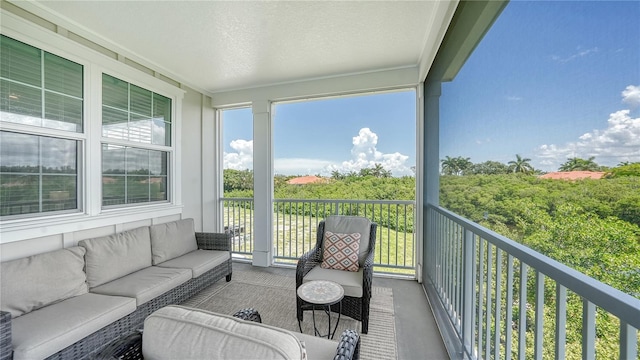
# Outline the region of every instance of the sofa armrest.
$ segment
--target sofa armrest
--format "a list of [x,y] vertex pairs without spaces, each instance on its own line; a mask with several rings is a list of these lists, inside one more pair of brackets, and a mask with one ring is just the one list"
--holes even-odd
[[240,310],[233,315],[234,317],[249,321],[257,322],[258,323],[262,323],[261,317],[258,311],[252,308],[246,308],[241,310]]
[[356,331],[352,330],[345,330],[342,334],[336,350],[336,354],[333,360],[359,360],[360,336]]
[[11,318],[10,312],[0,311],[0,360],[8,360],[12,358],[13,349],[12,347]]
[[208,250],[231,251],[231,247],[232,235],[227,233],[213,233],[197,232],[195,233],[197,244],[199,249]]

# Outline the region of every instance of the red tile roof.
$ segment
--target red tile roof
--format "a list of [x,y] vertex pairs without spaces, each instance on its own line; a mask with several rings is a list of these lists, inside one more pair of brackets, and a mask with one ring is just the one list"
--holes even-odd
[[301,177],[293,178],[287,181],[288,184],[302,185],[306,184],[315,183],[323,183],[327,182],[327,179],[321,177],[313,176],[305,176]]
[[593,179],[600,179],[604,176],[605,172],[581,171],[570,171],[566,172],[553,172],[540,176],[540,178],[545,179],[553,179],[572,180],[576,180],[588,178]]

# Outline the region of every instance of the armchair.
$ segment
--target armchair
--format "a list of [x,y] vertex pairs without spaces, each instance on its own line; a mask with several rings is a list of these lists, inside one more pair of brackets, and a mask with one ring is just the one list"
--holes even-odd
[[[362,322],[361,333],[368,333],[369,315],[376,234],[377,224],[363,217],[353,216],[330,216],[318,224],[316,247],[302,256],[297,263],[296,276],[296,290],[305,282],[316,280],[329,280],[339,283],[344,289],[345,295],[342,301],[341,313]],[[348,271],[322,267],[325,236],[326,231],[339,234],[360,234],[360,241],[358,255],[358,266],[357,271]],[[297,296],[297,317],[299,321],[303,320],[303,310],[311,309],[311,305]],[[336,304],[330,309],[336,312],[340,311],[340,305]]]

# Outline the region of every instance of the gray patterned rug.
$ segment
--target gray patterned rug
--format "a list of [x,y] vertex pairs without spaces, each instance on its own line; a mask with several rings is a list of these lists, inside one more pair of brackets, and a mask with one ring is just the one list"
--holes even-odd
[[[228,283],[222,280],[213,285],[187,301],[183,305],[204,309],[215,312],[227,314],[232,314],[243,308],[252,307],[259,311],[263,323],[296,332],[300,332],[296,315],[295,278],[281,275],[276,275],[258,270],[249,270],[234,272],[232,281]],[[396,338],[392,289],[373,286],[370,313],[369,334],[361,334],[361,359],[385,360],[392,359],[397,359]],[[360,322],[343,315],[340,320],[336,334],[336,339],[344,329],[354,329],[360,332]],[[305,312],[302,328],[303,332],[309,334],[313,334],[313,324],[310,312]],[[326,313],[316,312],[316,321],[321,332],[326,330],[328,325]],[[333,314],[332,327],[338,314]]]

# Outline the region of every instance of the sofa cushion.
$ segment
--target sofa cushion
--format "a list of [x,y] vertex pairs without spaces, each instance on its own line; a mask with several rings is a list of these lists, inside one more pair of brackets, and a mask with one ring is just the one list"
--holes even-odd
[[79,241],[79,245],[86,249],[85,259],[86,263],[87,282],[90,288],[98,286],[146,267],[151,266],[151,244],[148,226],[135,229],[108,236]]
[[153,359],[301,359],[305,357],[304,349],[296,337],[289,331],[202,310],[176,306],[169,306],[152,313],[145,321],[142,345],[144,358]]
[[204,250],[198,249],[168,261],[166,261],[158,265],[160,267],[175,268],[190,269],[192,272],[192,277],[195,278],[212,269],[230,259],[230,252],[228,251]]
[[31,256],[24,258],[1,263],[0,280],[0,308],[4,311],[10,312],[13,318],[62,300],[87,293],[86,275],[83,270],[85,249],[81,247],[68,248]]
[[369,245],[371,225],[371,221],[367,218],[356,216],[343,216],[333,215],[327,217],[325,220],[325,231],[330,231],[334,233],[349,234],[358,232],[357,233],[361,233],[359,249],[359,267],[363,266],[369,249]]
[[325,269],[319,266],[316,266],[305,275],[302,282],[307,282],[315,280],[327,280],[335,282],[339,284],[343,287],[345,296],[356,297],[363,297],[363,268],[356,272],[345,271],[330,269]]
[[55,353],[80,340],[90,334],[127,315],[136,310],[135,298],[107,296],[88,293],[83,295],[71,298],[35,311],[12,320],[12,331],[13,359],[42,359]]
[[182,284],[192,278],[192,272],[188,269],[165,268],[152,266],[138,271],[100,286],[90,289],[92,293],[117,296],[123,296],[135,298],[138,306],[147,302]]
[[197,242],[195,236],[194,223],[193,219],[185,219],[167,223],[154,225],[150,227],[151,243],[152,247],[153,265],[156,265],[168,260],[175,258],[197,249]]

